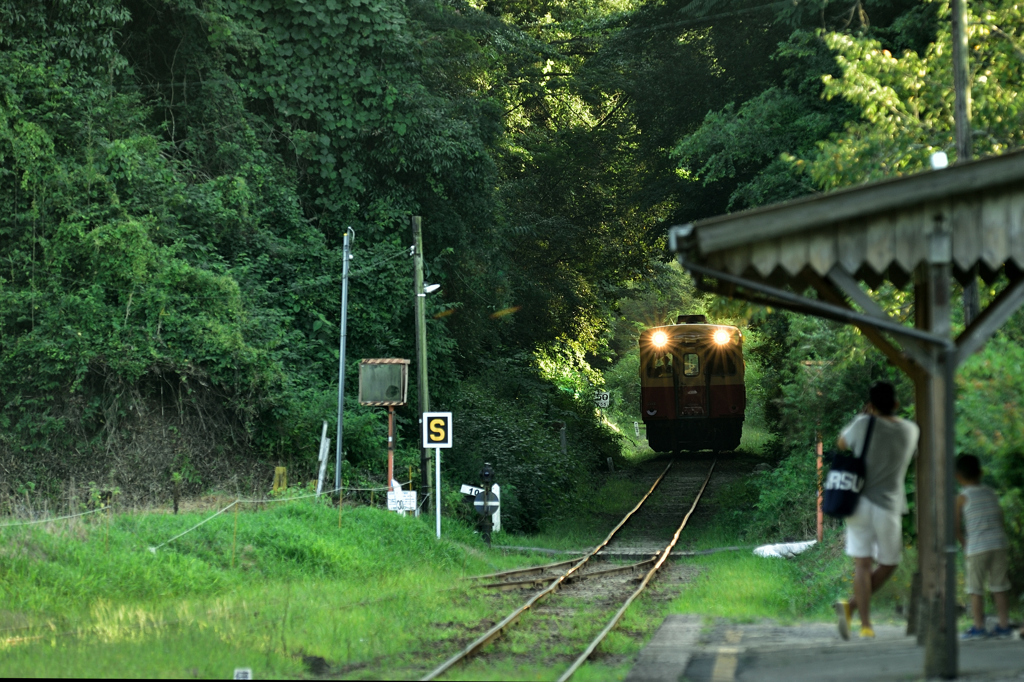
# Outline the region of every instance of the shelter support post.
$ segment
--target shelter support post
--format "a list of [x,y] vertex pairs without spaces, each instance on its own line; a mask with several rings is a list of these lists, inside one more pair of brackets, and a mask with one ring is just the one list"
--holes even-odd
[[[955,417],[953,399],[954,348],[935,348],[930,370],[919,374],[915,379],[917,421],[921,429],[917,466],[918,568],[921,578],[921,592],[917,606],[918,642],[925,645],[925,676],[951,679],[958,675],[958,640],[956,628],[955,560],[956,544],[953,522],[954,487],[953,474],[953,429]],[[946,338],[951,335],[951,265],[948,261],[921,264],[915,276],[915,323],[918,328]]]

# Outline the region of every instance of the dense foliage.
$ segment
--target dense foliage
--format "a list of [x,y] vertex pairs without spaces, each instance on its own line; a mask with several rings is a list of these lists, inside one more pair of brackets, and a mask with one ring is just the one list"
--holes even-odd
[[[496,464],[506,490],[509,528],[531,529],[582,493],[621,439],[588,402],[590,390],[606,381],[613,390],[612,422],[634,421],[637,329],[697,310],[746,325],[752,415],[775,438],[765,451],[777,463],[760,494],[757,528],[783,535],[801,534],[804,516],[777,512],[810,504],[807,453],[817,431],[831,441],[874,378],[902,379],[857,333],[823,322],[711,301],[663,261],[664,231],[671,224],[917,170],[933,150],[953,151],[948,6],[936,0],[770,3],[747,0],[152,0],[1,0],[0,5],[0,363],[0,495],[37,487],[57,495],[74,480],[117,486],[136,500],[161,498],[174,471],[196,492],[214,485],[264,486],[272,464],[290,464],[293,478],[312,478],[321,419],[334,426],[343,234],[355,230],[349,312],[345,448],[349,481],[383,480],[384,411],[355,404],[359,357],[414,357],[409,215],[423,215],[428,277],[443,289],[427,299],[432,408],[456,410],[456,446],[447,459],[452,485],[472,481],[484,460]],[[1010,368],[1024,336],[1017,320],[962,372],[960,445],[983,454],[1011,509],[1019,509],[1020,424]],[[1020,146],[1020,8],[1004,0],[970,3],[975,152],[997,153]],[[398,410],[400,471],[419,462],[415,405]],[[903,292],[878,291],[887,308],[906,316]],[[558,433],[564,422],[569,439],[564,457]]]

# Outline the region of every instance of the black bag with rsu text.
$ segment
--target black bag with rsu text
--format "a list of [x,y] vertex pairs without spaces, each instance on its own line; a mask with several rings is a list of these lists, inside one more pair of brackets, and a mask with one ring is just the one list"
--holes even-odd
[[833,456],[831,465],[823,485],[822,511],[835,518],[844,518],[853,514],[857,506],[866,478],[865,456],[870,445],[876,418],[872,415],[869,420],[863,446],[860,454],[836,452]]

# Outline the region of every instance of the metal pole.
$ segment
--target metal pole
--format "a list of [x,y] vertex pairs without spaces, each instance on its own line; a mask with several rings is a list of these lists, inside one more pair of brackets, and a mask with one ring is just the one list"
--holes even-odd
[[[421,216],[411,216],[411,223],[413,242],[415,319],[419,421],[422,428],[422,414],[429,411],[429,401],[425,315],[424,267],[423,261],[422,222]],[[424,511],[429,511],[429,449],[421,448],[421,493],[424,498]]]
[[818,432],[816,442],[816,458],[817,480],[817,505],[816,514],[817,528],[816,539],[819,544],[823,542],[823,528],[822,487],[823,461],[823,444],[820,431]]
[[336,439],[336,465],[335,490],[341,490],[343,418],[346,340],[349,263],[351,259],[351,244],[355,234],[352,228],[348,227],[344,237],[343,246],[343,263],[341,309],[340,330],[339,379]]
[[441,486],[441,448],[435,448],[435,499],[436,521],[436,535],[439,540],[441,536],[441,506],[440,502]]
[[394,406],[390,405],[388,407],[388,481],[387,486],[388,490],[393,490],[394,472],[393,468],[394,460]]

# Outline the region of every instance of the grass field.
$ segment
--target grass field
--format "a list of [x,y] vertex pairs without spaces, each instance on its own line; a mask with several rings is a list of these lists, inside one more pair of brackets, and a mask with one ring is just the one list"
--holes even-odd
[[251,667],[257,677],[301,676],[322,658],[351,676],[409,677],[423,672],[429,662],[457,649],[485,620],[505,611],[507,598],[473,592],[460,578],[519,565],[550,561],[549,557],[485,551],[470,530],[454,523],[444,529],[445,540],[436,541],[431,523],[367,507],[346,509],[339,529],[337,510],[305,500],[272,505],[260,511],[229,512],[153,553],[149,549],[194,525],[210,514],[127,514],[0,529],[0,669],[4,676],[81,677],[230,677],[235,667]]
[[[496,547],[487,549],[469,527],[446,520],[443,541],[436,541],[431,520],[409,518],[368,507],[345,508],[340,521],[337,509],[306,499],[232,509],[165,545],[168,540],[210,517],[214,510],[176,515],[158,512],[98,515],[30,526],[0,528],[0,675],[11,677],[229,677],[236,667],[252,668],[256,677],[307,677],[326,670],[343,678],[411,679],[419,677],[477,636],[517,604],[522,595],[476,591],[462,577],[555,560],[551,555],[503,551],[498,544],[575,549],[590,548],[644,491],[643,477],[616,477],[607,479],[586,509],[532,537],[496,535]],[[579,680],[621,680],[627,673],[634,657],[667,613],[695,613],[744,623],[769,618],[784,622],[832,619],[831,600],[849,593],[853,567],[842,551],[842,532],[830,529],[823,544],[791,560],[757,558],[747,550],[681,559],[677,564],[692,577],[687,583],[655,584],[578,675]],[[490,654],[452,672],[451,679],[551,679],[559,674],[550,661],[567,662],[603,624],[604,614],[581,602],[560,623],[557,637],[550,638],[527,627],[514,628],[503,643],[489,647]],[[742,514],[723,513],[744,501],[742,484],[722,487],[712,519],[687,528],[687,548],[702,549],[757,542],[743,535]],[[876,621],[901,621],[915,559],[911,549],[895,577],[872,602]]]

